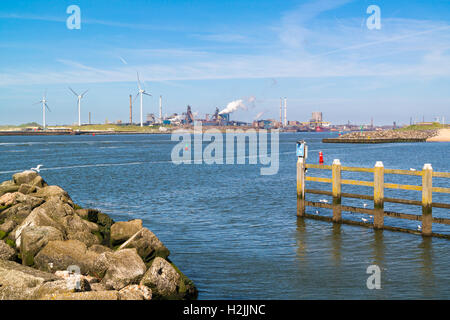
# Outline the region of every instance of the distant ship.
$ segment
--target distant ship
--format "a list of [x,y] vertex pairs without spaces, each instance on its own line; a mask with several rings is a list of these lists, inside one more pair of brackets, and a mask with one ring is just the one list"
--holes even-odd
[[315,132],[326,132],[330,131],[330,129],[325,127],[320,126],[316,126],[315,128]]

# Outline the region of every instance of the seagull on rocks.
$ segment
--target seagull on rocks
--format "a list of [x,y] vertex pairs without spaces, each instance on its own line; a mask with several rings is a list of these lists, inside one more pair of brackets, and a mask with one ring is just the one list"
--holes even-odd
[[29,169],[35,171],[39,173],[40,172],[40,168],[44,165],[40,164],[35,168],[34,168]]

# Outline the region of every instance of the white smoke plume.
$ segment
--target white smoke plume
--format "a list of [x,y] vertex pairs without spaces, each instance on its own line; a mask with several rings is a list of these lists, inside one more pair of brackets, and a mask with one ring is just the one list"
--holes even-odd
[[243,100],[241,99],[230,102],[226,107],[226,108],[219,112],[219,114],[226,114],[231,113],[239,109],[247,110],[247,108],[243,102]]

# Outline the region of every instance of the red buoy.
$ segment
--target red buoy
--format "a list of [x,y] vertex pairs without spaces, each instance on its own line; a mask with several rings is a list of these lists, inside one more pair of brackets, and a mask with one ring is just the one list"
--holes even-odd
[[319,153],[319,164],[323,164],[324,162],[323,158],[323,154],[321,150]]

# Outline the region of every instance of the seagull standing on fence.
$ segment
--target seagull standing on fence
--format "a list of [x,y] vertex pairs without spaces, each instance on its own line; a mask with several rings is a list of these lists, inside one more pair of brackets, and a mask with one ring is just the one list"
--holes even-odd
[[40,171],[40,167],[44,166],[41,164],[40,164],[35,168],[31,168],[30,170],[36,171],[38,174]]

